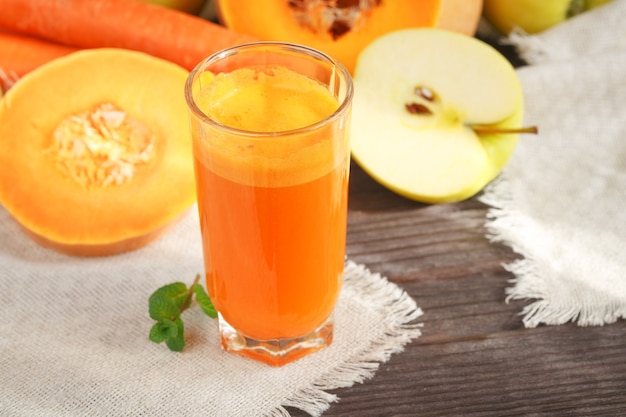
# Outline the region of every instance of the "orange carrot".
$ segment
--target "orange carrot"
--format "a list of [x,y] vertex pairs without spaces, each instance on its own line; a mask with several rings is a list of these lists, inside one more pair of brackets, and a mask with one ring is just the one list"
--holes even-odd
[[66,55],[78,49],[77,48],[46,41],[44,40],[7,31],[0,29],[0,68],[8,75],[20,77],[41,65],[58,57]]
[[64,44],[82,48],[115,47],[142,51],[178,64],[189,70],[204,58],[213,53],[224,48],[255,40],[250,36],[237,33],[217,24],[193,15],[137,0],[0,0],[0,26],[16,31]]

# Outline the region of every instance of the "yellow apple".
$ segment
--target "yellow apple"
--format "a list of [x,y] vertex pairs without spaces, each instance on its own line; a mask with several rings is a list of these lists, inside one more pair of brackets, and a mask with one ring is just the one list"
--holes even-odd
[[147,2],[181,11],[195,15],[199,14],[207,0],[142,0]]
[[540,32],[562,22],[571,17],[606,3],[612,0],[484,0],[483,15],[490,24],[503,34],[508,35],[514,27],[518,27],[531,34]]
[[359,56],[354,75],[353,119],[350,136],[353,159],[372,177],[386,187],[410,199],[430,203],[456,202],[471,197],[497,176],[512,154],[516,146],[522,121],[523,101],[521,85],[513,67],[506,58],[489,45],[475,38],[447,30],[425,28],[395,31],[379,38],[367,46]]

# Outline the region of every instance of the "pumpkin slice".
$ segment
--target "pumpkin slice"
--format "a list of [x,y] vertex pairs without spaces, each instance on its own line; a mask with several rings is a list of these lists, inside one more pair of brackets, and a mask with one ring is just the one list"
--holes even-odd
[[188,72],[179,66],[143,53],[120,49],[104,48],[76,52],[43,65],[22,78],[0,101],[0,202],[34,240],[41,245],[72,255],[95,256],[109,255],[140,248],[160,236],[196,202],[190,129],[183,91]]
[[303,44],[321,50],[342,62],[351,73],[354,68],[359,52],[368,44],[378,37],[391,31],[411,27],[434,27],[437,23],[442,0],[270,0],[262,2],[255,0],[218,0],[216,4],[220,21],[234,31],[249,34],[261,40],[283,41]]

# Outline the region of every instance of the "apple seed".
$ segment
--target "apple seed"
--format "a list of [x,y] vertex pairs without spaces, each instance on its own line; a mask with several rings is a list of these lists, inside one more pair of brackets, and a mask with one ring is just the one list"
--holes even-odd
[[406,103],[405,105],[405,109],[411,114],[429,115],[434,113],[426,106],[426,105],[414,102],[410,103]]
[[418,86],[414,88],[414,93],[420,97],[421,97],[430,102],[436,101],[435,100],[435,93],[429,88],[425,86]]

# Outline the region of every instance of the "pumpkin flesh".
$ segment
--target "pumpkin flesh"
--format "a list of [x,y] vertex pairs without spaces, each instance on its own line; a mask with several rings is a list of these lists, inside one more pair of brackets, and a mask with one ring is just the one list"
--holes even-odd
[[[159,236],[195,202],[192,154],[187,112],[183,94],[187,71],[171,63],[137,52],[114,49],[96,49],[77,52],[51,62],[24,76],[0,102],[0,202],[25,230],[39,243],[65,253],[83,255],[108,255],[141,247]],[[59,167],[59,157],[53,145],[53,132],[67,119],[93,110],[108,102],[149,130],[154,142],[151,155],[143,164],[137,165],[130,178],[119,184],[104,185],[97,182],[81,183]]]

